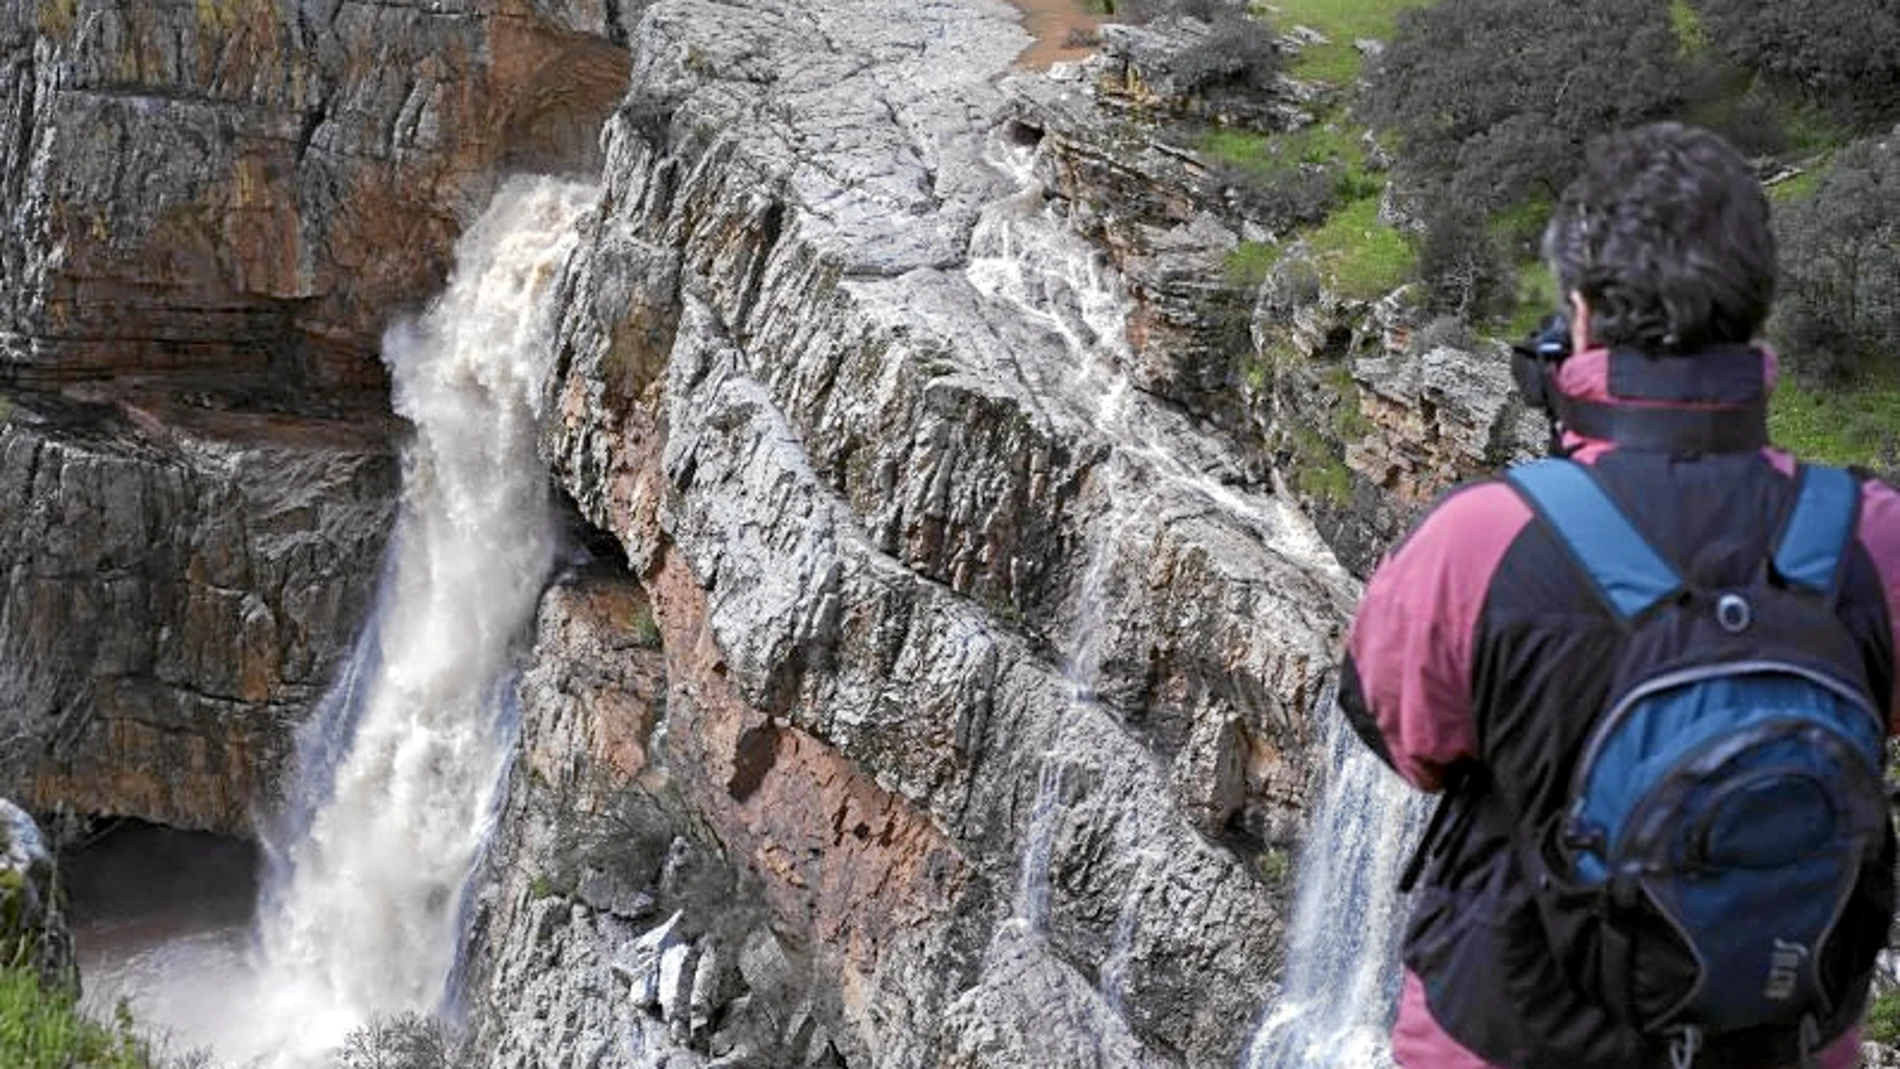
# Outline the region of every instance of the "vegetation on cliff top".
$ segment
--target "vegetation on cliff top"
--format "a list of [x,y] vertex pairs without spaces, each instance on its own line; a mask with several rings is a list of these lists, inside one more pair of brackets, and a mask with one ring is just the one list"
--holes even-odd
[[[1326,39],[1304,45],[1289,72],[1331,88],[1313,127],[1286,136],[1216,128],[1202,137],[1202,152],[1225,182],[1244,189],[1237,202],[1282,235],[1282,240],[1245,243],[1228,260],[1236,282],[1271,278],[1286,248],[1303,248],[1333,293],[1368,301],[1414,279],[1426,314],[1455,314],[1483,332],[1513,338],[1555,305],[1558,297],[1536,248],[1549,203],[1581,164],[1584,146],[1601,133],[1649,120],[1675,118],[1712,127],[1757,159],[1774,198],[1784,274],[1770,336],[1784,356],[1786,374],[1772,421],[1777,441],[1820,458],[1895,468],[1900,459],[1900,252],[1900,52],[1900,8],[1842,0],[1614,0],[1578,6],[1562,0],[1280,0],[1251,8],[1282,31],[1308,26]],[[1368,159],[1381,142],[1390,148],[1390,171]],[[1362,63],[1359,40],[1387,42]]]

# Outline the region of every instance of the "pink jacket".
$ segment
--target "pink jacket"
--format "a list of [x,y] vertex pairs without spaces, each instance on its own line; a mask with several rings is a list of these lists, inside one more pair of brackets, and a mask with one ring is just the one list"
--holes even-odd
[[[1440,789],[1444,770],[1460,759],[1476,756],[1470,686],[1476,627],[1489,584],[1503,556],[1532,517],[1529,509],[1509,486],[1497,481],[1473,487],[1447,499],[1375,572],[1367,586],[1348,642],[1361,685],[1395,767],[1410,783],[1428,792]],[[1429,1013],[1422,983],[1407,973],[1392,1036],[1394,1058],[1406,1069],[1495,1069],[1445,1034]],[[1890,621],[1900,621],[1900,491],[1870,480],[1863,493],[1859,538],[1882,577]],[[1609,401],[1607,351],[1578,353],[1562,364],[1557,385],[1567,394],[1587,400]],[[1848,1069],[1858,1063],[1859,1034],[1852,1030],[1818,1056],[1822,1069]],[[1572,458],[1589,464],[1615,447],[1610,443],[1571,437]],[[1795,460],[1781,451],[1765,450],[1763,460],[1788,474]],[[1889,723],[1900,732],[1900,692],[1889,702]],[[1768,382],[1773,383],[1774,359],[1768,355]]]

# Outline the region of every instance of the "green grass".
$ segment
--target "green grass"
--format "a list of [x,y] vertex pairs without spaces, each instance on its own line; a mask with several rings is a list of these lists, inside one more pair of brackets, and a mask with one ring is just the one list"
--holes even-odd
[[1295,469],[1293,482],[1300,492],[1336,506],[1344,505],[1350,500],[1352,487],[1351,472],[1341,460],[1337,459],[1319,436],[1309,429],[1296,425],[1294,429]]
[[1493,215],[1488,230],[1511,256],[1533,260],[1538,256],[1542,235],[1551,213],[1551,205],[1547,197],[1534,196]]
[[1770,413],[1770,436],[1776,444],[1806,459],[1828,463],[1880,466],[1882,450],[1900,431],[1900,385],[1893,384],[1890,377],[1880,385],[1867,384],[1822,392],[1810,390],[1785,377],[1776,388]]
[[1325,377],[1327,383],[1339,400],[1333,415],[1333,431],[1342,442],[1361,439],[1374,430],[1371,421],[1363,414],[1360,391],[1352,376],[1350,368],[1342,364],[1330,370]]
[[1504,339],[1514,341],[1524,337],[1537,328],[1544,317],[1560,310],[1561,304],[1556,282],[1547,265],[1540,260],[1517,264],[1518,301],[1516,310],[1504,328]]
[[1900,1044],[1900,990],[1888,990],[1874,998],[1869,1006],[1865,1023],[1865,1039],[1890,1046]]
[[43,990],[31,969],[20,967],[0,968],[0,1064],[12,1069],[151,1069],[156,1064],[146,1044],[135,1036],[129,1017],[123,1014],[111,1028],[82,1014],[78,1009],[70,992]]
[[1813,194],[1825,175],[1825,164],[1817,164],[1795,176],[1775,183],[1767,187],[1767,192],[1771,205],[1805,198]]
[[1264,242],[1244,241],[1226,255],[1224,262],[1225,273],[1230,281],[1238,285],[1257,286],[1265,281],[1276,261],[1278,253],[1275,246]]
[[1669,11],[1671,20],[1677,39],[1679,51],[1686,56],[1698,55],[1709,47],[1707,33],[1698,13],[1687,0],[1671,0]]
[[1378,220],[1380,196],[1374,195],[1360,198],[1342,207],[1307,237],[1320,271],[1330,279],[1332,287],[1346,296],[1367,300],[1378,299],[1405,282],[1411,275],[1417,257],[1402,234]]
[[1393,34],[1397,12],[1408,8],[1424,6],[1431,0],[1268,0],[1255,4],[1255,10],[1267,16],[1283,34],[1298,24],[1316,29],[1328,38],[1330,44],[1305,48],[1290,72],[1297,77],[1339,85],[1350,84],[1358,75],[1362,58],[1352,43],[1361,38],[1389,40]]
[[1202,154],[1213,160],[1230,164],[1264,176],[1305,164],[1318,164],[1336,160],[1355,173],[1363,170],[1366,155],[1359,139],[1361,129],[1336,123],[1318,123],[1297,132],[1271,135],[1234,128],[1215,128],[1203,135],[1199,146]]

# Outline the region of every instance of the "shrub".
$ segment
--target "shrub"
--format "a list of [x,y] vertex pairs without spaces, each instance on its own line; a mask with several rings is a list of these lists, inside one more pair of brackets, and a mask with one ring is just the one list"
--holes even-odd
[[375,1018],[368,1024],[351,1032],[334,1057],[334,1069],[454,1069],[459,1064],[457,1046],[445,1027],[433,1017],[411,1012],[393,1016]]
[[1853,378],[1888,353],[1900,350],[1900,143],[1900,139],[1864,139],[1841,150],[1810,196],[1778,203],[1775,218],[1782,270],[1781,297],[1771,328],[1796,369],[1836,381]]
[[1515,301],[1515,276],[1510,263],[1492,233],[1485,212],[1467,202],[1441,202],[1430,210],[1420,242],[1417,273],[1426,290],[1427,310],[1471,321],[1508,312]]
[[1865,1022],[1865,1037],[1870,1040],[1888,1046],[1900,1045],[1900,988],[1881,993],[1870,1003]]
[[1212,27],[1205,39],[1175,55],[1171,62],[1178,82],[1184,90],[1207,89],[1222,85],[1266,90],[1285,62],[1273,29],[1266,21],[1252,17],[1244,7],[1218,0],[1126,0],[1112,9],[1124,22],[1145,23],[1169,16],[1181,16],[1200,20]]
[[1271,229],[1282,232],[1323,221],[1336,206],[1342,170],[1337,164],[1301,164],[1265,172],[1221,160],[1210,169],[1211,178],[1222,188],[1237,211]]
[[1869,121],[1900,115],[1900,3],[1888,0],[1695,0],[1708,41],[1735,62],[1844,116]]
[[1408,184],[1429,189],[1435,199],[1464,201],[1490,211],[1542,193],[1553,199],[1581,165],[1583,146],[1595,135],[1675,112],[1685,98],[1686,72],[1668,5],[1649,0],[1441,0],[1433,6],[1400,12],[1394,39],[1373,67],[1361,110],[1374,126],[1397,135],[1401,175]]

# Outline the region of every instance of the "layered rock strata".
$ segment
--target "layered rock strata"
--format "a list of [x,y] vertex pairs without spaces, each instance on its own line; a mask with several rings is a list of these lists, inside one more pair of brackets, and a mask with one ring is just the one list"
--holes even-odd
[[139,2],[128,0],[23,0],[0,4],[0,204],[9,238],[0,248],[0,489],[17,506],[0,511],[0,569],[7,577],[0,623],[0,717],[6,728],[6,779],[29,804],[135,816],[179,826],[248,834],[255,810],[268,807],[296,727],[325,688],[365,615],[394,506],[395,446],[377,340],[387,324],[440,289],[453,241],[507,170],[595,169],[599,120],[625,88],[627,5],[618,0],[378,0]]
[[[562,286],[561,348],[543,450],[584,515],[625,557],[567,578],[547,599],[522,691],[523,749],[478,907],[466,987],[479,1051],[496,1065],[795,1064],[1002,1066],[1231,1065],[1275,991],[1285,891],[1278,883],[1316,781],[1312,726],[1355,586],[1308,523],[1270,488],[1275,449],[1231,364],[1252,328],[1253,296],[1217,274],[1240,231],[1221,220],[1191,153],[1155,144],[1098,90],[1140,103],[1151,40],[1123,34],[1094,74],[1052,80],[1006,73],[1026,40],[1002,4],[665,0],[322,2],[53,0],[0,7],[0,200],[16,236],[0,263],[0,491],[27,505],[0,515],[0,562],[10,578],[0,625],[0,698],[34,802],[241,832],[366,610],[396,481],[374,340],[388,318],[437,288],[453,238],[506,169],[600,169],[606,195]],[[1423,488],[1457,466],[1367,443],[1371,483]],[[1297,125],[1298,103],[1277,99],[1249,121]],[[1323,390],[1287,391],[1290,412],[1329,405]]]
[[1139,391],[1093,346],[972,276],[979,233],[1044,218],[1047,200],[1013,172],[1004,98],[993,81],[1022,45],[1005,8],[939,4],[895,15],[873,3],[729,6],[682,0],[649,8],[636,33],[633,90],[607,129],[603,207],[571,271],[546,452],[587,519],[617,538],[650,601],[666,667],[665,712],[645,753],[703,839],[756,887],[769,930],[814,966],[813,1005],[839,1056],[850,1065],[1231,1065],[1272,991],[1281,922],[1278,891],[1254,864],[1265,844],[1290,845],[1311,775],[1309,722],[1353,588],[1300,517],[1249,481],[1235,452],[1180,410]]
[[330,682],[365,613],[391,515],[396,463],[378,429],[303,420],[208,428],[192,418],[169,418],[140,407],[81,402],[44,394],[13,396],[0,436],[0,495],[13,504],[0,513],[0,716],[8,732],[2,757],[23,802],[36,808],[133,815],[174,826],[243,834],[285,766],[295,726]]

